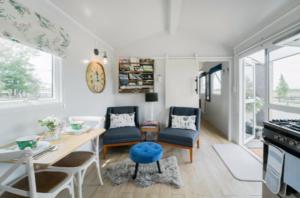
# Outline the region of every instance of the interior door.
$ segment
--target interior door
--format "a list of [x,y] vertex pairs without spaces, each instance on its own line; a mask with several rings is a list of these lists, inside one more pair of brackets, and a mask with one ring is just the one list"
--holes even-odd
[[196,90],[197,84],[199,84],[195,80],[198,75],[199,69],[195,59],[168,59],[166,63],[166,69],[165,73],[166,77],[165,87],[166,89],[166,107],[168,108],[171,106],[181,106],[192,107],[199,108],[199,95]]

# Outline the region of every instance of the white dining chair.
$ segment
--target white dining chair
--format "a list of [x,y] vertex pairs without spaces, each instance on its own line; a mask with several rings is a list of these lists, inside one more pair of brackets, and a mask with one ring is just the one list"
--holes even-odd
[[[0,177],[0,197],[11,198],[23,197],[38,198],[52,198],[56,197],[59,193],[66,189],[69,191],[71,197],[74,198],[73,175],[59,170],[53,170],[45,169],[37,171],[34,170],[33,161],[33,154],[30,149],[26,149],[22,151],[16,151],[4,153],[0,153],[0,161],[15,161]],[[25,174],[11,181],[10,179],[20,167],[25,167]]]
[[[61,160],[56,163],[52,166],[50,168],[64,171],[68,171],[74,175],[75,183],[77,187],[78,197],[82,198],[82,188],[85,174],[87,170],[91,165],[95,165],[100,185],[103,185],[103,182],[100,169],[99,150],[99,138],[97,138],[92,141],[92,147],[91,151],[76,151],[71,153]],[[89,116],[73,116],[69,118],[69,122],[76,121],[83,121],[90,124],[93,122],[96,124],[91,128],[103,128],[105,117]]]

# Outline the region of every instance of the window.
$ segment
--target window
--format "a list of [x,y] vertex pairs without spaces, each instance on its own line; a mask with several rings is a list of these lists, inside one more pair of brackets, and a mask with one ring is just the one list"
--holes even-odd
[[55,68],[55,63],[57,59],[51,54],[34,49],[12,41],[3,39],[0,38],[0,103],[11,102],[38,101],[46,101],[58,99],[58,85],[57,70]]
[[290,113],[285,111],[275,110],[274,109],[270,109],[269,112],[269,120],[278,119],[300,119],[300,114],[294,113]]
[[205,76],[203,76],[199,79],[201,80],[200,84],[201,83],[200,93],[203,94],[205,94],[206,86],[206,80]]
[[212,94],[219,95],[221,94],[221,77],[222,75],[221,70],[216,72],[215,72],[211,75],[212,81]]
[[269,63],[270,69],[270,104],[285,106],[300,107],[300,82],[299,78],[300,70],[300,47],[283,47],[276,50],[270,52],[270,59]]

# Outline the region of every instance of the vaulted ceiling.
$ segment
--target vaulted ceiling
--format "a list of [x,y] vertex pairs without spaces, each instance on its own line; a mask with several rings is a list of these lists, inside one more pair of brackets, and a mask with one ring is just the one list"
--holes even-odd
[[165,54],[174,55],[190,55],[196,53],[206,56],[231,55],[234,46],[295,6],[300,4],[300,0],[83,0],[50,0],[55,4],[80,23],[89,29],[112,46],[120,55],[143,56],[160,56]]

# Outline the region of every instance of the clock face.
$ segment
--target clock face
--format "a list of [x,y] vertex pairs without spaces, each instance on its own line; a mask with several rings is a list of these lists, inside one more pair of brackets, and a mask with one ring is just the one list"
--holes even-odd
[[86,78],[87,84],[91,92],[92,91],[94,93],[100,93],[104,90],[106,81],[105,73],[104,68],[102,64],[96,61],[93,61],[89,63],[89,64],[86,71]]

